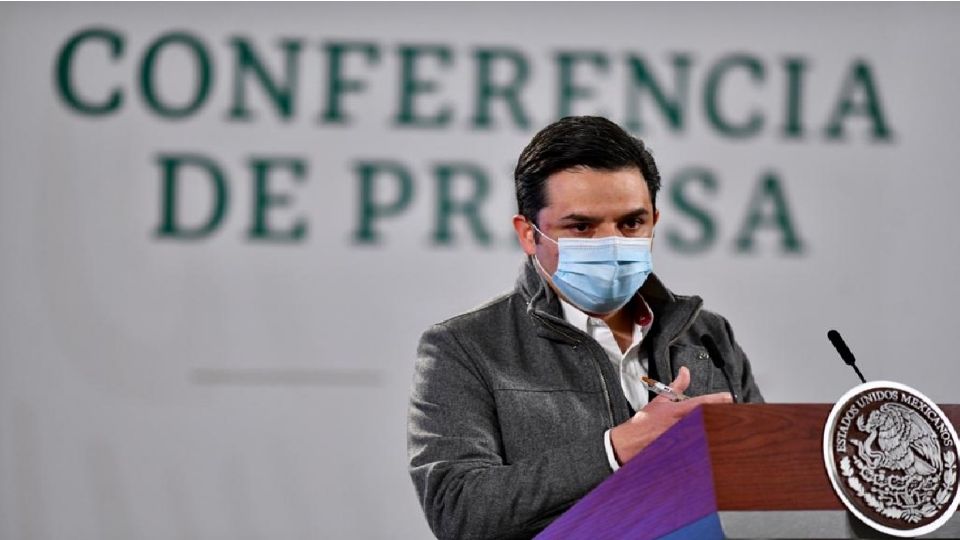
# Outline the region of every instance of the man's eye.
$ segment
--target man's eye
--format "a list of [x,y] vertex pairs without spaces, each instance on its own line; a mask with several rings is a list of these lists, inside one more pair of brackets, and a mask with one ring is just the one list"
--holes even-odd
[[622,223],[622,227],[629,230],[635,230],[641,228],[643,224],[640,220],[636,219],[631,219]]
[[590,225],[587,223],[576,223],[569,226],[571,230],[582,233],[589,231]]

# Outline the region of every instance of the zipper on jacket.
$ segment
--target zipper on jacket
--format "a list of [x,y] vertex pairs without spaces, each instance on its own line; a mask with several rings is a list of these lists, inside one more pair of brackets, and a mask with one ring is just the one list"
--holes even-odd
[[692,326],[699,314],[702,308],[702,304],[697,307],[693,314],[685,324],[667,344],[665,352],[667,360],[667,364],[671,369],[671,377],[672,375],[672,359],[670,353],[670,347]]
[[[609,423],[608,428],[612,428],[616,425],[606,378],[595,354],[593,354],[594,366],[599,376],[606,406],[607,408]],[[548,318],[541,315],[535,310],[531,312],[545,324],[552,327],[557,331],[566,336],[577,341],[575,348],[582,344],[582,340],[577,339],[579,333],[589,338],[590,336],[579,330],[575,329],[576,334],[571,334],[561,325]],[[606,356],[604,352],[604,360],[606,360]]]
[[[601,385],[607,407],[609,419],[609,424],[608,428],[612,428],[616,425],[612,409],[612,405],[605,376],[603,374],[602,368],[599,363],[599,361],[594,354],[594,365],[597,371],[601,381]],[[604,354],[604,361],[607,361],[605,353]]]

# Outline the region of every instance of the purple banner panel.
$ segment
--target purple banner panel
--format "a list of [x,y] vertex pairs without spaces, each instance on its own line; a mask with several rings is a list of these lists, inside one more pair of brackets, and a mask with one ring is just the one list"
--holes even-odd
[[[674,532],[716,513],[717,509],[702,410],[698,407],[578,502],[537,536],[537,540],[616,539],[630,538],[638,540],[658,538]],[[716,519],[716,532],[700,538],[723,538]],[[702,525],[709,526],[709,519]]]

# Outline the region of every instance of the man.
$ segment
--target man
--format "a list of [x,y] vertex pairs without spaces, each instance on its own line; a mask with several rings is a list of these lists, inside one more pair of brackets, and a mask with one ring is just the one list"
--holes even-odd
[[[408,449],[411,475],[430,527],[439,538],[530,538],[699,404],[730,402],[725,379],[700,345],[699,336],[710,335],[722,351],[736,393],[745,401],[762,401],[748,361],[724,318],[703,309],[700,297],[673,295],[650,270],[654,228],[660,217],[655,203],[661,180],[653,158],[642,143],[605,118],[575,117],[560,120],[539,132],[522,152],[514,174],[519,210],[512,223],[527,259],[514,291],[478,308],[432,327],[421,338],[408,423]],[[639,377],[671,382],[672,389],[697,398],[676,402],[648,394]]]

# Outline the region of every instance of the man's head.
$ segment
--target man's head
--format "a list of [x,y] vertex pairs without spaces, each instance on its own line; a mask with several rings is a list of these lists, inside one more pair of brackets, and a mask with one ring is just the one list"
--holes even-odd
[[553,274],[557,264],[557,246],[552,241],[541,241],[533,225],[553,240],[564,237],[595,238],[612,236],[651,237],[659,215],[655,205],[655,198],[660,186],[660,175],[652,156],[641,141],[633,137],[609,120],[598,117],[568,117],[546,127],[535,136],[521,154],[515,172],[515,180],[519,211],[513,221],[521,245],[527,254],[536,256],[544,271]]
[[630,135],[614,123],[602,117],[588,116],[563,118],[538,132],[520,155],[514,175],[519,214],[537,225],[537,213],[548,204],[546,184],[550,176],[558,172],[575,168],[586,168],[608,172],[626,169],[637,169],[645,181],[655,211],[656,196],[660,186],[660,175],[653,157],[642,141]]

